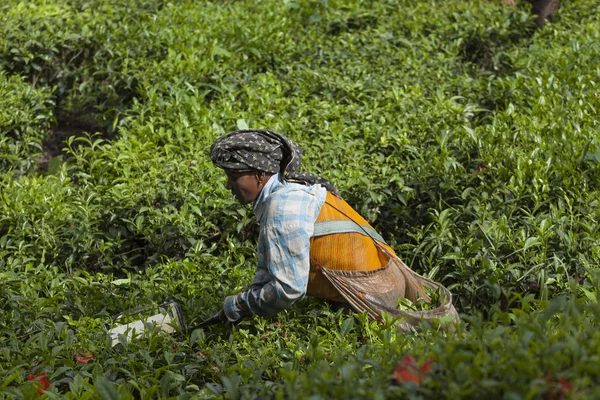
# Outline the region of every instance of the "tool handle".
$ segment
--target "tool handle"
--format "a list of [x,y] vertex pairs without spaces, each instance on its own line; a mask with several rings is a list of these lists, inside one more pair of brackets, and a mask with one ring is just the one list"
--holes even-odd
[[221,320],[218,312],[217,314],[216,314],[197,325],[187,329],[188,332],[192,332],[194,330],[204,326],[217,324],[217,323],[221,322]]

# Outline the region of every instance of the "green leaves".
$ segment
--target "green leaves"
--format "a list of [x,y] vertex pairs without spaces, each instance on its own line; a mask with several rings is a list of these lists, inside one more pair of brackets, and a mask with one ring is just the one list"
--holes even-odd
[[[25,2],[12,0],[0,7],[0,124],[0,218],[0,354],[1,396],[16,397],[36,393],[23,385],[29,373],[51,376],[50,395],[71,398],[212,398],[306,398],[440,398],[542,397],[564,382],[591,398],[599,380],[596,364],[597,267],[600,260],[600,162],[598,132],[599,9],[595,1],[566,2],[546,29],[534,31],[527,6],[507,7],[491,1],[291,1],[235,2],[63,0]],[[197,330],[188,338],[151,333],[130,342],[118,351],[108,345],[105,329],[112,316],[127,308],[174,299],[181,303],[191,326],[219,310],[225,297],[250,285],[254,271],[257,228],[251,208],[239,208],[224,186],[224,176],[210,162],[207,151],[215,138],[233,129],[269,128],[286,134],[304,147],[303,169],[331,179],[353,207],[366,217],[413,269],[450,286],[465,323],[454,336],[428,330],[413,336],[398,335],[391,320],[381,327],[362,316],[332,312],[320,300],[306,299],[273,318],[249,318],[238,325]],[[95,120],[88,133],[56,141],[68,150],[49,162],[47,175],[34,171],[53,122],[74,117]],[[437,363],[420,385],[392,385],[394,369],[405,354]],[[91,352],[95,358],[79,365],[73,355]]]
[[95,379],[94,383],[99,395],[102,400],[116,400],[120,398],[117,388],[115,384],[104,377],[99,377]]
[[4,71],[0,70],[0,171],[6,172],[14,169],[20,175],[33,170],[37,156],[41,153],[43,139],[47,137],[50,124],[54,119],[52,113],[53,103],[51,99],[51,90],[47,88],[34,89],[17,76],[8,76]]

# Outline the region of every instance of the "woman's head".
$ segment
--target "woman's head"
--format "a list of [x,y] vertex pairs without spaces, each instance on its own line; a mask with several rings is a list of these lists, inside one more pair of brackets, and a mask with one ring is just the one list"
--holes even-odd
[[225,171],[227,178],[226,188],[231,191],[242,205],[254,202],[271,175],[280,173],[284,174],[288,167],[294,168],[295,164],[299,165],[301,157],[301,149],[293,142],[275,132],[264,130],[244,130],[232,132],[216,140],[211,147],[210,155],[213,162]]
[[211,147],[210,154],[212,160],[218,167],[228,170],[244,172],[256,170],[272,174],[290,172],[294,171],[300,166],[302,150],[296,143],[277,133],[266,130],[242,130],[232,132],[217,139]]
[[210,156],[214,164],[223,169],[228,177],[227,185],[242,204],[254,201],[260,192],[256,192],[257,183],[262,182],[263,186],[271,175],[278,174],[281,181],[288,180],[307,185],[319,183],[326,187],[332,193],[338,195],[337,191],[333,185],[325,179],[305,173],[298,172],[302,157],[302,149],[293,141],[278,133],[267,130],[241,130],[229,133],[217,139],[212,145],[210,151]]
[[251,203],[255,201],[266,183],[272,175],[257,170],[249,171],[238,171],[225,169],[224,171],[227,176],[226,188],[231,191],[238,201],[243,205]]

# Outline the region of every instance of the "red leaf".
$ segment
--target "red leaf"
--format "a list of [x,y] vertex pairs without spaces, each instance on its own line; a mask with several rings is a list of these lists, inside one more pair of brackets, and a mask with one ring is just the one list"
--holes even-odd
[[434,360],[433,359],[426,361],[419,369],[420,374],[423,375],[424,375],[430,372],[431,368],[431,367],[434,363]]
[[550,374],[546,379],[546,383],[549,387],[542,395],[543,400],[558,400],[562,399],[566,397],[573,392],[573,386],[569,381],[564,378],[560,378],[558,383]]
[[564,378],[560,378],[559,380],[561,389],[561,392],[566,395],[567,394],[573,392],[573,387],[571,383]]
[[30,374],[29,373],[27,380],[29,381],[33,381],[38,390],[37,391],[40,396],[43,395],[43,390],[47,390],[50,386],[50,383],[47,378],[44,372],[41,372],[34,375]]
[[398,366],[394,372],[394,377],[397,383],[402,383],[413,382],[418,385],[420,384],[420,379],[418,375],[413,372],[414,371],[408,368],[409,367]]
[[417,364],[416,360],[410,355],[405,355],[401,361],[401,364],[405,366],[415,367]]
[[93,354],[90,352],[86,352],[82,353],[77,353],[74,355],[76,363],[79,364],[87,364],[89,361],[94,360]]
[[434,363],[434,360],[429,360],[419,366],[414,357],[407,354],[399,363],[394,372],[394,377],[397,383],[401,383],[412,382],[418,385],[420,385],[426,374],[431,371],[431,367]]
[[488,168],[487,163],[485,162],[481,162],[483,163],[478,164],[476,168],[471,174],[474,175]]

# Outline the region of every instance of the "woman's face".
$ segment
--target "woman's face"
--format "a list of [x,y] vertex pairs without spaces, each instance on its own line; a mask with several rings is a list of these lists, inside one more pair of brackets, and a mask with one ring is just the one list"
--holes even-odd
[[245,172],[240,172],[225,170],[227,177],[227,182],[225,187],[232,192],[232,193],[240,203],[240,204],[245,205],[255,201],[266,182],[266,175],[257,171]]

